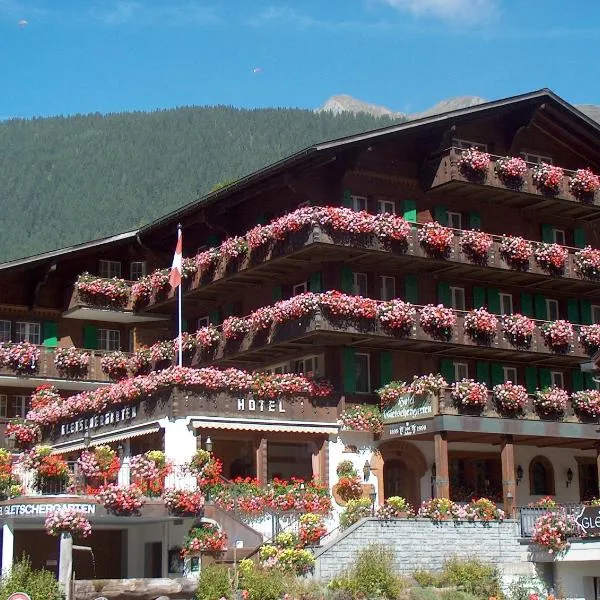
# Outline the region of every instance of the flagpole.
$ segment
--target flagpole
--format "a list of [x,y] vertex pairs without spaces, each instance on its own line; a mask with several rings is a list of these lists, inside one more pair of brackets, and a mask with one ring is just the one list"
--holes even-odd
[[[182,337],[182,286],[181,281],[178,287],[178,366],[182,368],[182,344],[183,346]],[[182,226],[180,222],[178,225],[178,241],[181,237],[182,233]]]

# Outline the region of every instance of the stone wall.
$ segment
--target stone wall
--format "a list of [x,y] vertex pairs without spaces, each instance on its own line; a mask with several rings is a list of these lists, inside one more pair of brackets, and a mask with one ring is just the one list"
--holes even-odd
[[370,517],[355,524],[316,553],[315,577],[325,580],[330,579],[349,565],[358,552],[370,544],[382,544],[394,549],[397,572],[409,574],[419,569],[432,570],[441,570],[446,559],[452,556],[479,559],[497,565],[508,578],[524,575],[534,575],[533,563],[528,562],[528,546],[519,542],[519,522],[510,520],[500,523],[441,522],[437,524],[427,520],[408,520],[400,519],[385,521]]

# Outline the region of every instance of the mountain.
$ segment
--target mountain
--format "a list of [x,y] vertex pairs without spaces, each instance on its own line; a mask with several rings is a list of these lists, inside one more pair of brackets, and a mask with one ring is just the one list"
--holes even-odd
[[335,114],[340,114],[346,112],[357,114],[366,113],[377,117],[388,116],[386,117],[406,119],[407,115],[400,112],[395,112],[383,106],[368,103],[354,98],[348,95],[333,95],[321,106],[314,112],[329,112]]

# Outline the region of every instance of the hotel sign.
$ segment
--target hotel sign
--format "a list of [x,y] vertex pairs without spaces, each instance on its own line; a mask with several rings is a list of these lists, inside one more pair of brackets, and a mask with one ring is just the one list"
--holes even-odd
[[600,536],[600,506],[584,506],[579,514],[575,517],[575,521],[582,531],[582,537],[589,537]]
[[96,514],[97,505],[92,503],[32,503],[19,502],[21,503],[15,503],[0,505],[0,516],[9,517],[32,517],[45,516],[54,511],[60,509],[72,509],[90,516]]
[[382,415],[384,423],[394,423],[433,418],[435,412],[435,401],[438,399],[432,394],[418,395],[410,394],[402,394],[395,404],[383,410]]
[[138,409],[136,405],[132,405],[113,410],[107,411],[101,414],[80,419],[61,425],[60,430],[60,435],[68,435],[83,432],[89,430],[94,430],[105,426],[118,424],[124,422],[131,421],[137,417]]

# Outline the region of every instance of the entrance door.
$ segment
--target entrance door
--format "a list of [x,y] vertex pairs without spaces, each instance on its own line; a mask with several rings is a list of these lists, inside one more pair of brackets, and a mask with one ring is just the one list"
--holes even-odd
[[400,459],[389,459],[385,461],[383,470],[384,482],[384,494],[386,498],[393,496],[400,496],[404,498],[414,506],[420,506],[420,494],[418,488],[418,478],[416,472],[406,463]]
[[580,462],[578,466],[580,501],[588,501],[598,496],[598,470],[595,461],[593,462],[587,463]]
[[162,542],[152,542],[150,543],[146,543],[144,547],[144,578],[158,578],[162,577]]

